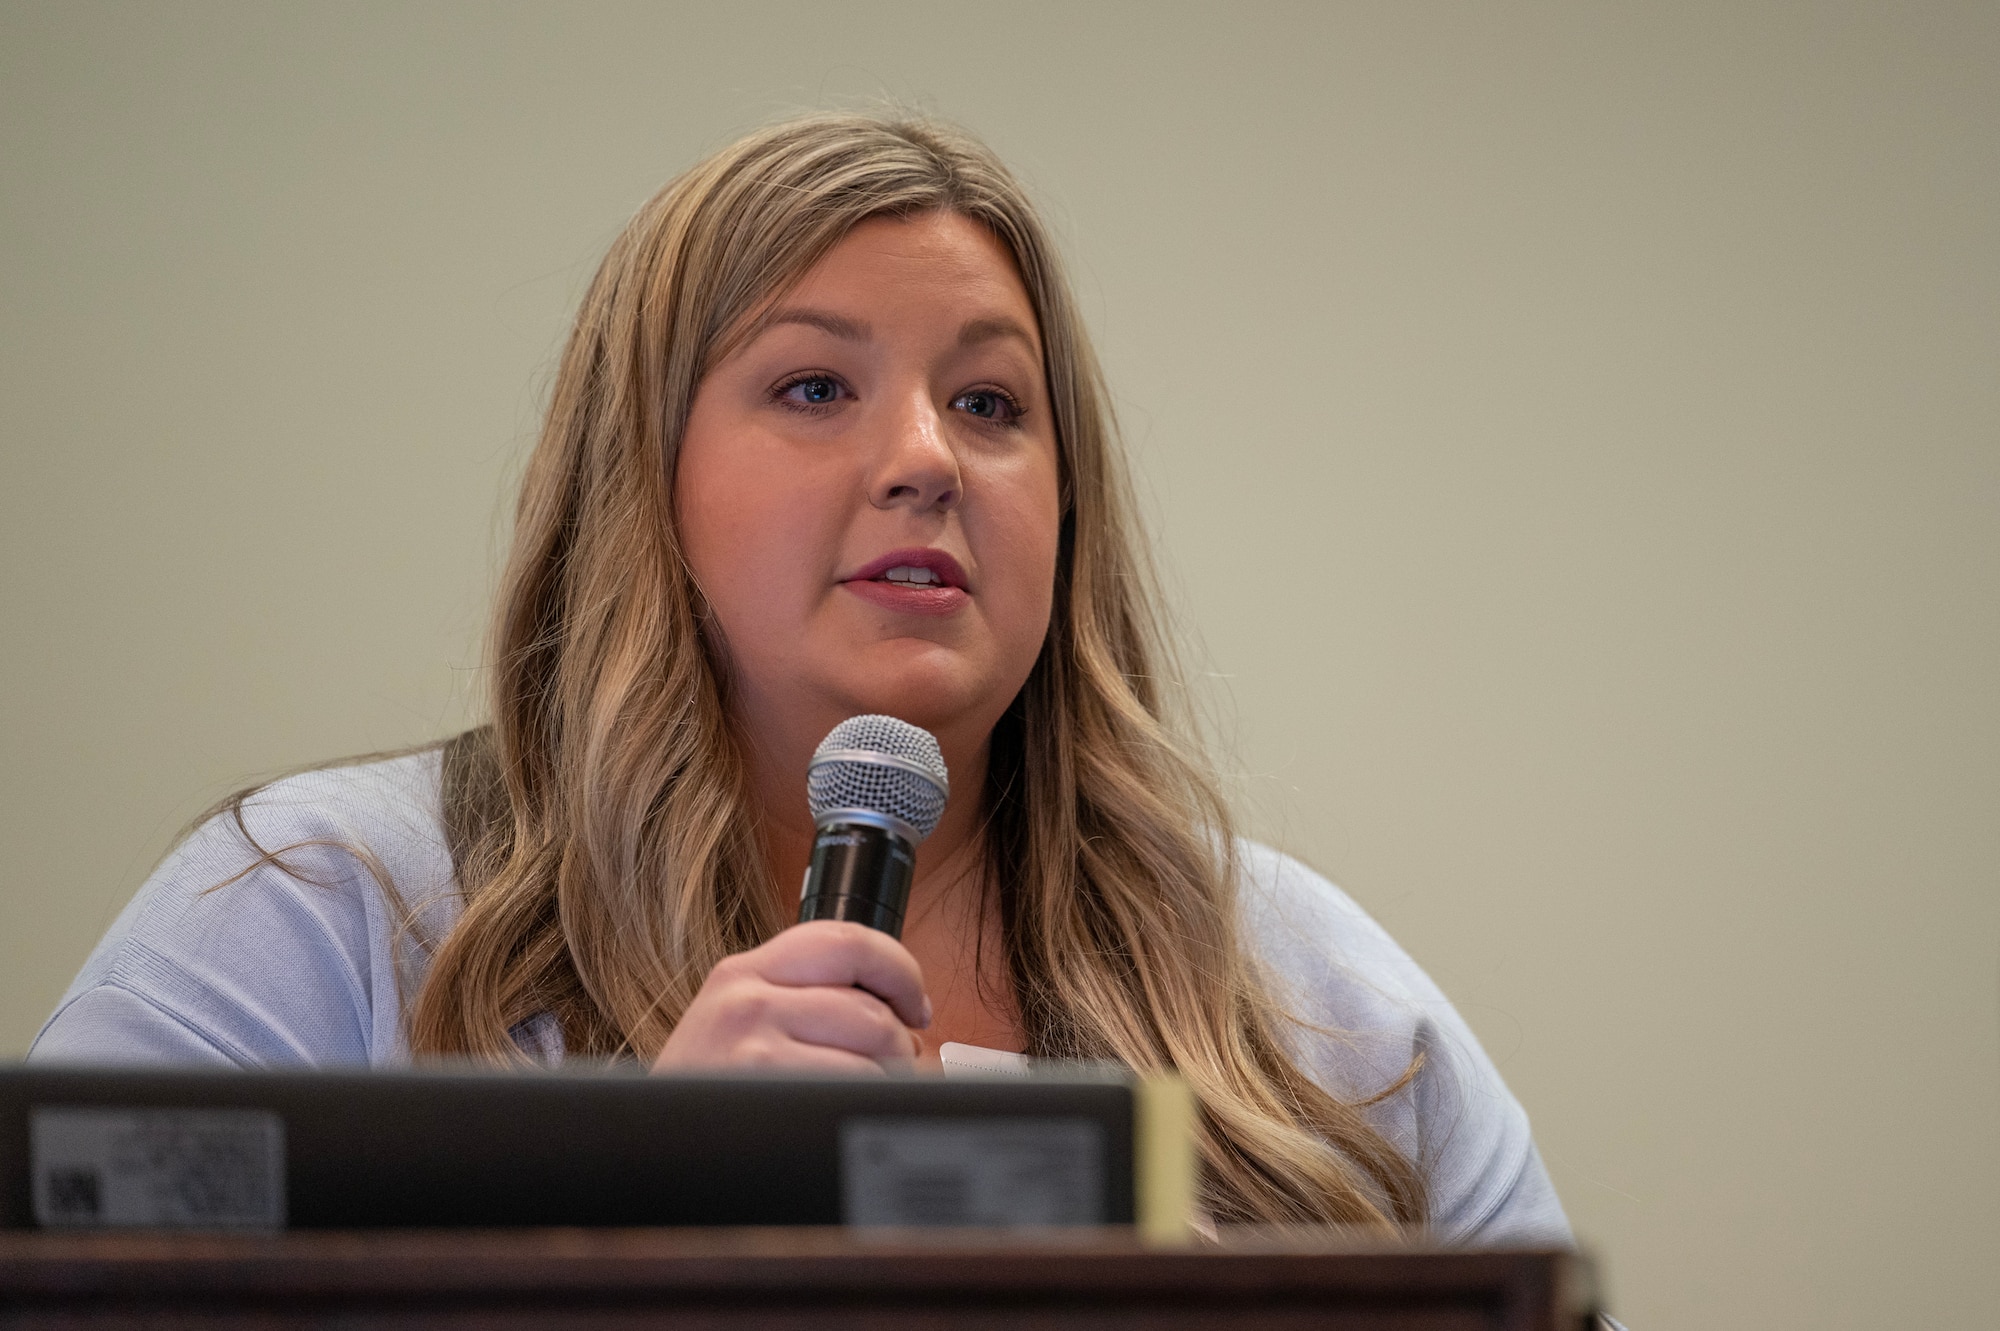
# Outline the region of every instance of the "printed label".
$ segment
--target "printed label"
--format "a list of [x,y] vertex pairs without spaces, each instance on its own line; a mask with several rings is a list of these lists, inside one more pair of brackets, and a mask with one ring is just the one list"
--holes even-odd
[[1004,1227],[1088,1225],[1104,1221],[1103,1136],[1101,1125],[1088,1119],[1056,1118],[961,1119],[857,1118],[843,1123],[841,1137],[843,1211],[846,1224],[860,1226],[959,1226]]
[[36,1106],[30,1113],[30,1154],[34,1216],[43,1227],[283,1228],[286,1214],[284,1130],[278,1114],[260,1109],[121,1109]]

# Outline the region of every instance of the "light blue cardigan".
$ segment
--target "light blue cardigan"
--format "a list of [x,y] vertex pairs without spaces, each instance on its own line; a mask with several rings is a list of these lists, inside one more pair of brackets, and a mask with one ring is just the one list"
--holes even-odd
[[[396,929],[397,913],[352,847],[366,848],[433,939],[447,932],[461,905],[439,819],[439,755],[435,750],[372,764],[315,771],[281,781],[250,798],[244,819],[260,845],[286,853],[300,877],[268,864],[217,890],[256,858],[231,818],[217,818],[197,830],[146,882],[103,939],[37,1038],[32,1061],[270,1066],[380,1066],[407,1063],[401,995],[420,978],[427,955],[419,942]],[[1340,890],[1293,859],[1246,841],[1241,901],[1248,937],[1295,1018],[1292,1052],[1309,1074],[1337,1096],[1365,1099],[1393,1081],[1420,1052],[1425,1060],[1412,1085],[1369,1109],[1373,1122],[1427,1174],[1434,1235],[1448,1243],[1568,1245],[1568,1224],[1532,1140],[1526,1115],[1451,1003],[1396,943]],[[550,1062],[562,1057],[552,1022],[516,1035]]]

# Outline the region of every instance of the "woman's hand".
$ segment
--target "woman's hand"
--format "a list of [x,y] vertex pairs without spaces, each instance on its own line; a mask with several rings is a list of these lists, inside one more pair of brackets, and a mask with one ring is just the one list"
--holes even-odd
[[653,1071],[727,1067],[789,1068],[880,1073],[885,1062],[913,1060],[923,1048],[916,1031],[929,1025],[931,1013],[917,961],[901,943],[884,933],[854,923],[821,920],[791,926],[760,947],[728,957],[714,967],[655,1060]]

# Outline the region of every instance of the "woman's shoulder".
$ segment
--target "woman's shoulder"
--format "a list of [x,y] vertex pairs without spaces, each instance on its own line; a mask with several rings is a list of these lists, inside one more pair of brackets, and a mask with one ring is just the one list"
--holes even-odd
[[1344,1094],[1366,1096],[1399,1077],[1410,1060],[1412,1043],[1424,1035],[1426,1023],[1442,1018],[1455,1027],[1463,1024],[1438,986],[1382,926],[1346,892],[1301,861],[1260,843],[1239,839],[1237,849],[1240,914],[1247,938],[1285,1010],[1304,1024],[1348,1032],[1339,1074],[1359,1081],[1340,1087]]
[[1236,844],[1240,903],[1243,919],[1261,958],[1285,976],[1312,989],[1353,989],[1347,1000],[1399,1012],[1443,997],[1428,977],[1375,919],[1342,889],[1298,859],[1260,843],[1240,838]]
[[1568,1224],[1534,1145],[1527,1117],[1473,1032],[1436,983],[1367,911],[1333,883],[1301,862],[1267,846],[1241,839],[1236,844],[1240,908],[1247,940],[1288,1019],[1291,1053],[1317,1082],[1344,1099],[1368,1102],[1371,1121],[1426,1172],[1433,1227],[1450,1242],[1568,1242]]
[[434,748],[374,761],[313,769],[272,782],[201,823],[159,864],[101,941],[39,1036],[31,1057],[54,1060],[231,1063],[240,1065],[392,1062],[401,1052],[399,969],[421,958],[422,935],[440,935],[456,911],[455,885],[439,818],[439,754]]

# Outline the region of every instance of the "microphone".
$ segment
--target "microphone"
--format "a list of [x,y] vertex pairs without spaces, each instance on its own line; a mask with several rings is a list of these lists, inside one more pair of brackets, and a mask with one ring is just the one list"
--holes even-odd
[[816,839],[802,888],[798,922],[825,919],[851,920],[899,937],[913,874],[915,848],[939,822],[948,796],[948,773],[937,741],[928,731],[887,715],[861,715],[838,724],[816,749],[808,770],[808,800],[815,819]]

